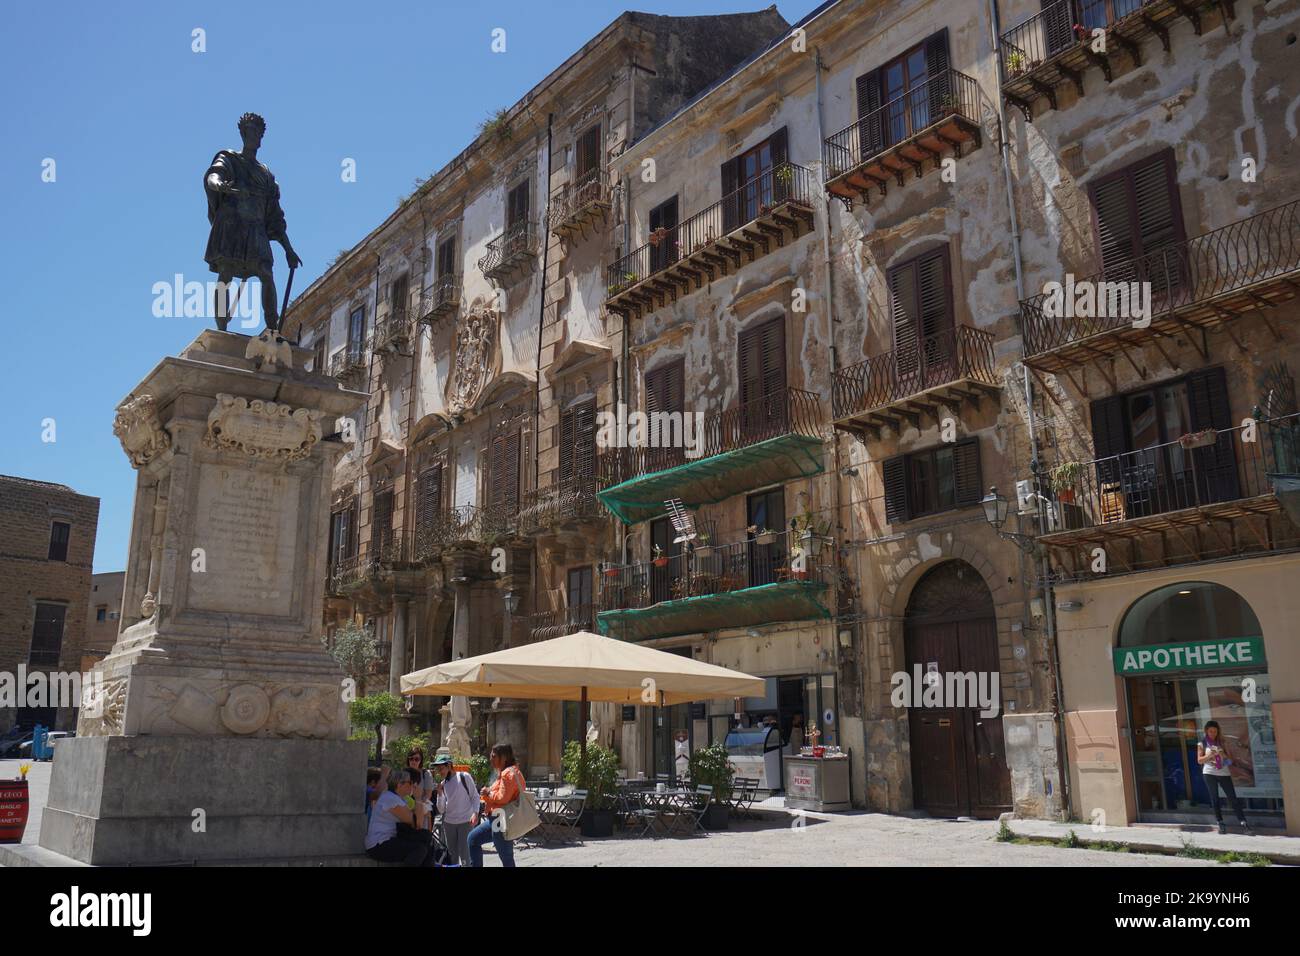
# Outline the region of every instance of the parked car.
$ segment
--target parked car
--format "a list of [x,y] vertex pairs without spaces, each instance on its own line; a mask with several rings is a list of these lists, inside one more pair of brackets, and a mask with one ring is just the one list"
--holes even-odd
[[[51,748],[55,747],[60,739],[71,737],[75,737],[75,732],[67,731],[50,731],[47,735],[47,739]],[[27,757],[31,756],[34,740],[34,736],[29,736],[20,743],[18,757]]]

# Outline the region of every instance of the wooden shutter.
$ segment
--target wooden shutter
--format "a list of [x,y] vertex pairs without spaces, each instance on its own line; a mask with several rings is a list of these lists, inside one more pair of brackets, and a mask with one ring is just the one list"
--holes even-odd
[[956,505],[959,507],[977,504],[983,499],[983,491],[979,442],[977,438],[971,438],[956,443],[953,447],[953,467]]
[[[1180,202],[1176,186],[1173,150],[1168,149],[1100,179],[1090,187],[1101,265],[1108,277],[1124,282],[1126,277],[1116,272],[1116,267],[1126,261],[1151,254],[1185,239]],[[1156,278],[1144,275],[1129,277],[1133,281]]]
[[416,494],[416,516],[417,538],[427,535],[431,532],[434,521],[441,510],[441,493],[442,477],[440,465],[433,465],[422,472],[418,478]]
[[645,399],[646,413],[665,412],[684,412],[684,360],[679,358],[647,372],[644,377]]
[[590,487],[595,474],[596,462],[595,433],[595,399],[588,399],[561,411],[558,481],[563,486],[577,485],[580,489]]
[[944,102],[953,91],[949,63],[949,41],[947,27],[928,37],[924,44],[927,74],[929,119],[932,122],[949,111],[944,108]]
[[906,456],[900,455],[884,461],[882,466],[886,521],[890,523],[905,521],[910,518],[908,487],[908,473]]
[[649,228],[651,232],[661,229],[669,230],[668,237],[659,243],[650,243],[650,269],[657,271],[676,261],[677,257],[678,225],[678,198],[674,196],[652,209],[649,215]]
[[507,200],[507,219],[506,226],[508,230],[527,220],[529,212],[529,184],[526,180],[510,190]]
[[1240,495],[1233,432],[1223,432],[1233,425],[1224,367],[1218,366],[1196,371],[1188,375],[1186,382],[1191,428],[1195,431],[1213,428],[1222,432],[1215,445],[1194,450],[1199,493],[1201,503],[1236,500]]
[[778,204],[789,199],[795,187],[793,176],[784,182],[777,174],[789,161],[788,150],[788,129],[783,127],[772,134],[769,141],[772,166],[772,172],[762,186],[763,200]]
[[924,377],[921,383],[923,388],[954,378],[956,369],[952,366],[955,355],[955,343],[952,336],[953,321],[951,309],[951,286],[948,251],[946,246],[918,258],[917,266],[918,308],[920,331],[923,342],[921,353]]
[[[1122,396],[1112,396],[1091,402],[1091,422],[1095,458],[1102,459],[1122,455],[1129,450],[1124,411],[1124,400]],[[1096,468],[1099,485],[1115,484],[1120,481],[1122,460],[1117,457],[1107,461],[1099,461]]]
[[743,205],[743,197],[738,191],[741,185],[743,155],[723,163],[721,167],[721,180],[723,231],[724,235],[741,226],[741,212]]
[[578,139],[576,145],[575,172],[575,181],[580,182],[596,169],[598,165],[597,159],[600,151],[600,137],[601,129],[599,123],[582,134]]
[[[1077,41],[1073,30],[1072,5],[1058,0],[1042,0],[1043,22],[1043,29],[1046,46],[1045,55],[1050,56],[1076,45]],[[1025,55],[1027,60],[1036,60],[1041,58],[1034,46],[1030,46]]]
[[372,552],[383,555],[390,547],[393,537],[393,494],[391,490],[385,490],[374,494],[372,512]]
[[860,153],[854,159],[858,161],[866,160],[880,152],[884,147],[884,115],[879,112],[882,105],[881,98],[881,69],[877,68],[859,77],[856,82],[856,91]]
[[774,395],[785,390],[785,349],[783,317],[778,317],[742,332],[738,340],[740,376],[740,402],[744,404]]
[[518,513],[520,458],[520,434],[517,430],[506,434],[495,436],[492,446],[491,473],[491,497],[493,506],[499,511],[501,517],[511,517]]

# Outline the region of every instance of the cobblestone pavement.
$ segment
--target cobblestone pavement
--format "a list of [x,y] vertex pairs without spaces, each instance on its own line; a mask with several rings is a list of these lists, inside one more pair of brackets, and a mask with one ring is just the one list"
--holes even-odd
[[[759,821],[732,822],[731,829],[693,837],[591,839],[580,845],[524,847],[515,851],[518,866],[841,866],[1070,866],[1105,867],[1223,866],[1214,862],[1153,855],[1000,843],[994,839],[998,823],[916,819],[869,813],[853,813],[822,821],[809,818],[806,826],[792,830],[789,819],[772,814]],[[484,858],[487,866],[499,865],[490,853]]]

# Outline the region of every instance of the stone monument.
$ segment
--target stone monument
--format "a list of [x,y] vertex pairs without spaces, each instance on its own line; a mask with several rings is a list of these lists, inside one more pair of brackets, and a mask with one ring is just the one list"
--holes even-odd
[[114,429],[138,476],[119,638],[87,687],[76,737],[59,742],[40,834],[41,847],[92,864],[338,860],[361,853],[365,819],[361,801],[369,743],[349,740],[343,675],[321,642],[333,465],[349,448],[339,440],[340,420],[361,410],[366,396],[304,367],[310,351],[208,329],[177,357],[164,358],[118,407]]

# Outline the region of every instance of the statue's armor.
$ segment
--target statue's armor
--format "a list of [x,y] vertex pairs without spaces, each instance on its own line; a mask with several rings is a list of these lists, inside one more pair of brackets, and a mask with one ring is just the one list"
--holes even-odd
[[[273,265],[270,240],[284,240],[286,221],[280,205],[279,188],[271,171],[263,164],[232,150],[222,150],[214,158],[205,175],[205,183],[211,228],[205,259],[213,273],[244,279],[259,275],[270,275]],[[207,186],[207,177],[214,173],[224,182],[231,182],[241,192],[233,196],[218,192]]]

